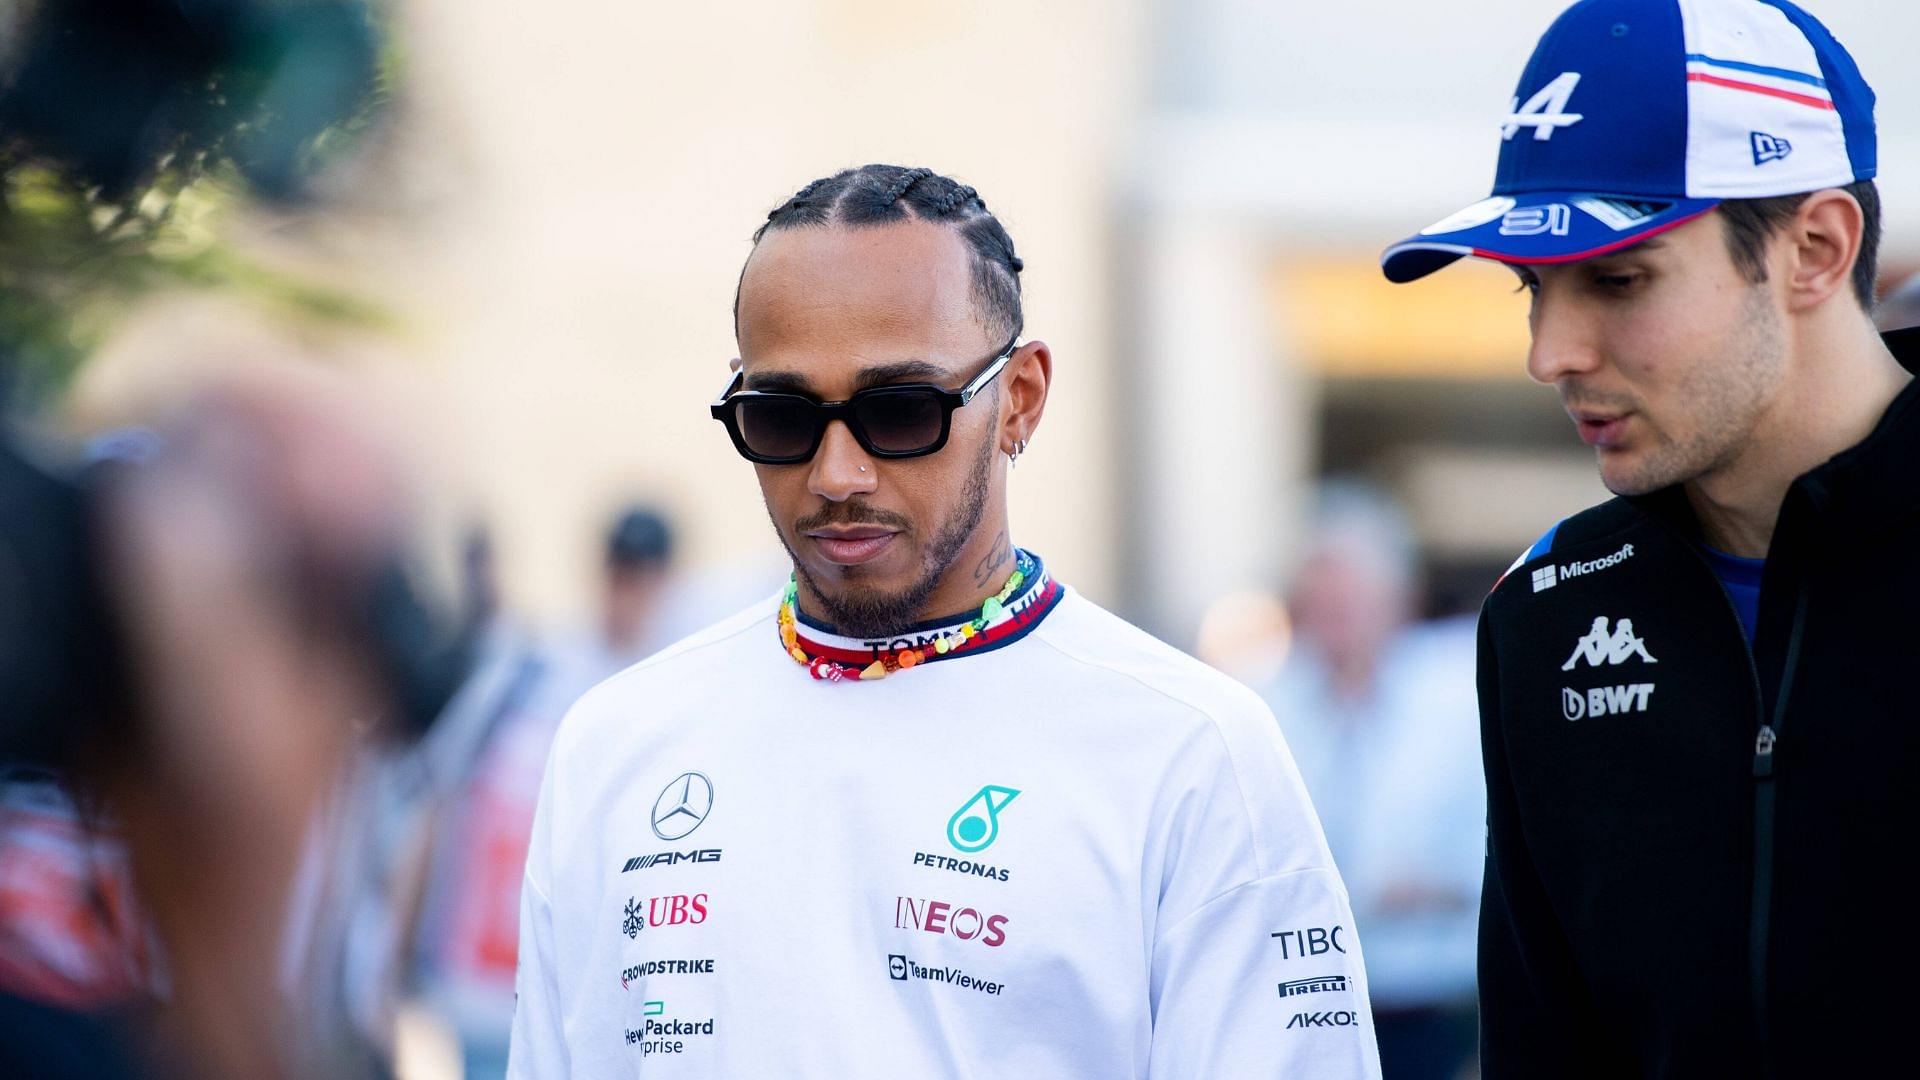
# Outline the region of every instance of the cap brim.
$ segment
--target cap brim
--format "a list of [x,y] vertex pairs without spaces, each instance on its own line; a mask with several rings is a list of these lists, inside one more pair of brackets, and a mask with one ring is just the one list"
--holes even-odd
[[1549,191],[1492,197],[1475,204],[1386,249],[1380,262],[1386,278],[1397,283],[1415,280],[1465,257],[1478,257],[1511,264],[1555,264],[1594,258],[1637,244],[1696,218],[1717,206],[1719,199],[1661,199],[1566,191]]

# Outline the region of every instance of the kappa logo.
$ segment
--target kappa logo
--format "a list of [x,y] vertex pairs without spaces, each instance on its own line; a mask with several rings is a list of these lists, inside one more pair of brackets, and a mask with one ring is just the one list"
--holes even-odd
[[1636,636],[1630,619],[1620,619],[1616,628],[1609,632],[1609,618],[1602,616],[1595,618],[1589,632],[1579,640],[1573,653],[1562,666],[1562,671],[1573,671],[1583,658],[1592,667],[1615,666],[1635,657],[1650,664],[1659,662],[1648,651],[1643,640]]
[[1793,152],[1793,146],[1789,140],[1758,131],[1751,131],[1750,141],[1754,163],[1757,167],[1773,161],[1785,159]]
[[1517,97],[1513,99],[1509,114],[1503,119],[1502,140],[1511,140],[1522,127],[1532,127],[1534,140],[1549,141],[1556,130],[1573,125],[1584,118],[1583,114],[1566,112],[1567,105],[1582,76],[1576,72],[1565,72],[1541,88],[1522,105]]

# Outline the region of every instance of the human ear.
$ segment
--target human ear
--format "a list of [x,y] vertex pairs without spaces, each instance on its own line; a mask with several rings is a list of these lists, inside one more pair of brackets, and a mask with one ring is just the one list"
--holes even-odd
[[1802,311],[1817,308],[1836,294],[1851,290],[1853,269],[1860,254],[1865,228],[1864,211],[1849,193],[1838,189],[1826,189],[1809,195],[1784,231],[1789,261],[1783,278],[1789,310]]
[[1010,361],[1002,407],[1001,448],[1003,453],[1014,454],[1032,438],[1043,414],[1051,382],[1051,353],[1045,342],[1034,340],[1020,347]]

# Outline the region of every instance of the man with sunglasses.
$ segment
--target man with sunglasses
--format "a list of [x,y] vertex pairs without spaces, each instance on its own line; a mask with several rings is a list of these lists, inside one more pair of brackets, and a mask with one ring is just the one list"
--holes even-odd
[[741,276],[735,310],[741,364],[712,410],[755,473],[795,574],[775,596],[595,688],[572,711],[556,739],[526,867],[512,1075],[1047,1077],[1377,1076],[1360,949],[1346,896],[1297,773],[1267,710],[1253,694],[1094,606],[1009,539],[1007,473],[1036,431],[1049,391],[1053,357],[1041,341],[1021,342],[1020,265],[1010,238],[973,190],[927,170],[873,165],[815,181],[771,213]]

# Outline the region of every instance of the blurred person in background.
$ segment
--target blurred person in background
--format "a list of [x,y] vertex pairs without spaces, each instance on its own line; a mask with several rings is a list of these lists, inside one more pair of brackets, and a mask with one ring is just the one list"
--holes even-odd
[[666,513],[650,504],[634,504],[617,513],[606,532],[597,617],[592,631],[560,642],[556,652],[574,686],[573,697],[670,643],[661,633],[662,620],[672,600],[674,533]]
[[[404,519],[401,481],[390,449],[333,387],[260,378],[210,391],[158,426],[158,448],[148,461],[116,467],[66,491],[87,505],[78,554],[89,555],[101,605],[83,626],[25,653],[15,640],[0,658],[10,686],[76,665],[97,691],[76,709],[38,716],[10,713],[7,753],[48,760],[63,783],[109,811],[112,828],[89,839],[122,850],[139,903],[125,962],[146,969],[136,944],[151,927],[154,974],[114,1017],[89,1017],[94,1000],[30,999],[61,1010],[56,1023],[10,1008],[3,1053],[16,1055],[10,1075],[114,1075],[155,1070],[210,1076],[366,1075],[380,1072],[379,1055],[353,1032],[314,1022],[284,966],[299,888],[297,868],[329,788],[372,720],[398,714],[392,631],[413,618],[390,584]],[[95,1034],[54,1048],[60,1029],[93,1025]],[[22,484],[7,483],[0,500],[20,509]]]
[[[413,988],[446,1017],[461,1041],[468,1076],[504,1076],[513,1015],[521,885],[537,798],[553,734],[566,710],[588,689],[659,648],[658,613],[672,582],[673,533],[663,511],[638,503],[618,513],[607,530],[600,570],[601,597],[594,629],[550,647],[540,644],[494,608],[471,682],[441,727],[469,729],[457,752],[443,751],[444,763],[433,770],[448,782],[418,826],[431,837],[428,875],[413,934]],[[475,549],[469,563],[475,596],[496,596],[491,560]]]
[[754,470],[793,571],[784,590],[590,690],[562,723],[541,788],[524,890],[511,1076],[1131,1076],[1378,1075],[1358,936],[1311,806],[1268,710],[1244,688],[1091,605],[1011,539],[1007,476],[1040,424],[1053,369],[1046,344],[1021,340],[1020,262],[1009,235],[973,189],[929,170],[872,164],[816,180],[769,213],[739,280],[735,318],[741,360],[712,411]]
[[1473,671],[1474,631],[1471,618],[1416,624],[1417,582],[1416,539],[1402,514],[1385,496],[1358,484],[1336,481],[1320,491],[1307,542],[1289,593],[1294,645],[1280,674],[1262,688],[1307,783],[1367,942],[1367,959],[1383,1077],[1448,1079],[1471,1074],[1477,1030],[1474,1005],[1475,929],[1482,864],[1485,799],[1479,760]]
[[1920,326],[1920,272],[1908,277],[1885,293],[1874,310],[1875,325],[1882,331],[1891,331]]
[[1483,1073],[1489,1077],[1875,1076],[1909,1055],[1909,984],[1920,950],[1904,932],[1915,812],[1911,778],[1920,754],[1920,685],[1908,676],[1919,644],[1920,479],[1920,332],[1877,333],[1871,321],[1880,225],[1874,95],[1848,51],[1811,15],[1785,0],[1588,0],[1565,11],[1542,36],[1504,117],[1495,196],[1387,249],[1387,277],[1409,281],[1472,253],[1509,264],[1531,295],[1529,375],[1555,388],[1616,498],[1558,523],[1518,559],[1482,608],[1478,682],[1490,818],[1479,962]]

